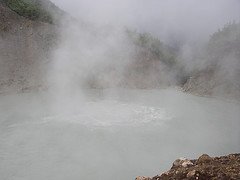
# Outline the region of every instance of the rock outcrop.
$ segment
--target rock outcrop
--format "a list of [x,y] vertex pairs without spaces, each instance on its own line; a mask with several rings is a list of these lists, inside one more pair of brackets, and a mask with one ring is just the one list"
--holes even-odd
[[219,30],[212,35],[208,43],[205,48],[201,54],[201,58],[197,61],[201,62],[203,67],[199,68],[192,72],[190,77],[187,82],[184,86],[183,89],[188,92],[200,95],[207,95],[225,97],[235,99],[240,99],[240,43],[240,23],[231,23],[226,25],[220,30]]
[[48,65],[51,54],[52,47],[57,43],[58,35],[58,30],[57,26],[49,23],[45,23],[40,21],[34,21],[27,18],[21,16],[12,10],[2,1],[0,1],[0,93],[9,92],[20,92],[25,91],[29,89],[36,89],[43,88],[44,84],[45,84]]
[[177,159],[173,164],[172,168],[168,171],[160,175],[151,178],[149,177],[137,177],[136,180],[191,180],[239,180],[240,178],[240,154],[231,154],[227,156],[216,157],[212,158],[206,154],[201,155],[197,160],[190,160],[183,158]]

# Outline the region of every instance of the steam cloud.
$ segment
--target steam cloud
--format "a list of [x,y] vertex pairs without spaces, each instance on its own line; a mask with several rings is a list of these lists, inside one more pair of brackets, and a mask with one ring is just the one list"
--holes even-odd
[[174,36],[178,36],[193,40],[198,40],[207,39],[209,35],[228,22],[235,20],[238,21],[240,16],[240,2],[237,0],[205,0],[201,1],[195,0],[148,0],[150,1],[142,0],[107,0],[99,1],[89,0],[91,1],[83,0],[52,0],[58,5],[75,17],[89,22],[101,24],[112,24],[131,27],[144,32],[149,32],[157,36],[162,40],[169,40]]
[[[239,126],[240,108],[239,103],[222,101],[218,99],[198,97],[171,89],[163,90],[115,89],[134,83],[139,83],[154,84],[160,81],[164,84],[175,85],[182,66],[186,73],[199,69],[204,69],[210,63],[194,57],[202,53],[202,47],[208,40],[210,35],[229,21],[239,21],[240,13],[240,1],[236,0],[111,0],[95,1],[91,0],[51,0],[75,18],[67,21],[58,26],[61,36],[55,51],[53,52],[47,77],[51,86],[51,92],[17,94],[0,96],[1,129],[0,134],[0,156],[1,160],[0,173],[4,179],[20,178],[25,179],[120,179],[132,179],[142,173],[150,176],[169,167],[171,161],[183,155],[194,158],[203,153],[218,155],[239,151]],[[126,28],[140,33],[149,32],[161,40],[160,46],[168,52],[168,45],[176,51],[180,67],[169,68],[169,65],[146,58],[147,64],[142,64],[141,54],[149,58],[148,52],[136,47],[126,34]],[[239,60],[234,57],[226,56],[220,67],[222,74],[218,77],[228,77],[235,76],[239,66]],[[234,77],[236,84],[240,80]],[[102,90],[97,88],[112,88]]]
[[[135,52],[134,45],[129,40],[125,33],[126,28],[135,30],[142,33],[147,32],[158,38],[166,44],[174,48],[179,48],[177,58],[181,65],[185,68],[185,73],[189,73],[197,69],[204,69],[209,65],[206,58],[200,59],[197,57],[197,52],[204,53],[201,49],[207,42],[211,34],[215,32],[228,22],[238,21],[240,16],[240,2],[237,0],[213,0],[195,1],[189,0],[179,1],[175,0],[165,1],[149,0],[151,1],[138,0],[126,1],[128,0],[118,1],[106,0],[97,2],[92,0],[88,1],[82,0],[81,1],[73,0],[67,1],[61,0],[59,1],[53,1],[81,23],[71,22],[73,23],[65,24],[59,29],[62,31],[62,40],[57,51],[54,54],[53,59],[52,84],[57,84],[58,91],[66,91],[66,94],[79,93],[78,87],[110,87],[123,86],[126,84],[131,84],[131,82],[126,82],[127,71],[132,71],[127,68],[134,63]],[[179,73],[174,69],[169,70],[161,64],[157,70],[151,69],[151,73],[147,72],[148,79],[145,81],[157,82],[156,76],[164,77],[159,81],[166,81],[171,85],[176,83]],[[145,78],[135,76],[133,78],[136,82],[141,81]],[[163,72],[157,75],[155,71]],[[75,88],[76,92],[69,92],[74,90]]]

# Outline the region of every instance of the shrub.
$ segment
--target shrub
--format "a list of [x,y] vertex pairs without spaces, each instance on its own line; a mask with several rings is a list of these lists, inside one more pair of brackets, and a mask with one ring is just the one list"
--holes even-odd
[[29,0],[28,1],[24,0],[4,0],[8,7],[20,15],[30,19],[32,20],[36,20],[51,23],[53,23],[53,19],[50,13],[44,9],[42,5],[41,6],[41,1],[37,1]]
[[137,33],[136,31],[132,31],[128,30],[127,31],[128,36],[131,40],[136,46],[138,48],[142,50],[142,51],[146,51],[148,52],[147,54],[151,57],[147,57],[145,58],[151,59],[158,60],[162,62],[168,66],[172,67],[172,66],[176,65],[176,56],[174,52],[171,48],[164,44],[157,38],[153,37],[151,34],[147,33]]

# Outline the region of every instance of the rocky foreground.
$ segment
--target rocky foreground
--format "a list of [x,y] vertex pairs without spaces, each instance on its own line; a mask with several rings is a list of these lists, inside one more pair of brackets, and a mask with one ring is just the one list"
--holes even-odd
[[136,180],[179,180],[177,179],[186,180],[196,180],[194,179],[201,180],[240,180],[240,154],[231,154],[227,156],[215,157],[213,158],[205,154],[201,156],[196,160],[189,160],[185,158],[181,158],[174,161],[172,168],[168,171],[160,175],[158,175],[152,178],[148,177],[137,177]]

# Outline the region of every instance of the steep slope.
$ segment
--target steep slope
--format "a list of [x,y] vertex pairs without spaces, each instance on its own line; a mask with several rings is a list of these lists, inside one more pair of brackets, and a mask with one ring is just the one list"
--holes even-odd
[[128,68],[126,75],[128,84],[135,84],[137,88],[139,85],[146,88],[153,88],[181,85],[184,80],[184,73],[181,66],[180,62],[178,61],[176,52],[170,47],[162,42],[158,39],[147,33],[137,33],[133,31],[128,31],[128,38],[133,42],[135,51],[132,62]]
[[207,60],[204,69],[195,71],[184,87],[185,92],[186,91],[203,95],[217,95],[240,99],[240,23],[229,23],[222,29],[212,35],[206,48],[206,55],[203,57]]
[[11,9],[17,13],[22,16],[30,19],[49,23],[54,24],[58,22],[60,18],[64,16],[65,14],[65,12],[60,9],[56,6],[50,1],[46,0],[0,0],[3,2]]
[[[78,21],[68,17],[65,13],[48,0],[0,0],[0,6],[1,10],[0,19],[1,26],[0,33],[1,38],[0,41],[1,45],[0,56],[1,60],[0,75],[0,92],[18,91],[24,91],[30,89],[36,89],[48,86],[47,82],[48,76],[48,69],[53,64],[50,59],[51,51],[60,40],[64,41],[59,46],[58,52],[69,52],[68,59],[71,73],[73,67],[79,64],[74,76],[76,80],[75,84],[83,82],[84,86],[92,88],[104,88],[116,86],[139,88],[157,88],[163,86],[175,85],[179,83],[179,80],[175,81],[175,77],[180,69],[176,61],[176,56],[171,49],[165,45],[159,40],[153,37],[149,34],[142,34],[135,32],[128,31],[124,32],[123,39],[118,41],[113,34],[116,33],[105,27],[101,28]],[[88,50],[91,47],[91,53],[94,57],[94,64],[91,71],[89,68],[85,71],[81,63],[86,52],[80,52],[84,49]],[[71,24],[69,30],[65,29],[67,23]],[[64,18],[69,19],[63,23],[59,22]],[[113,41],[113,45],[109,46],[109,40]],[[98,56],[99,50],[102,51],[102,55]],[[58,38],[60,34],[66,38]],[[85,39],[80,36],[86,36],[89,39]],[[68,67],[62,67],[66,72]],[[104,34],[106,28],[108,35]],[[128,61],[126,64],[120,61]],[[130,50],[124,48],[129,46]],[[88,45],[90,41],[93,45]],[[81,76],[78,71],[82,72]],[[87,59],[85,64],[88,64]],[[68,76],[67,79],[72,79]]]
[[[93,73],[85,72],[86,80],[86,85],[95,88],[117,87],[130,88],[142,88],[146,89],[151,88],[160,88],[179,85],[184,81],[184,74],[181,65],[177,59],[177,56],[173,49],[162,42],[157,38],[148,33],[140,33],[136,31],[126,30],[119,33],[120,41],[113,37],[114,32],[108,31],[108,36],[103,36],[98,39],[105,38],[99,42],[93,39],[92,41],[96,44],[101,44],[102,47],[107,47],[107,52],[102,56],[95,57],[96,61]],[[110,46],[107,45],[108,39],[115,43]],[[105,60],[98,63],[97,59],[103,59]],[[99,51],[99,46],[95,48]]]
[[47,64],[49,60],[51,48],[53,48],[53,45],[57,43],[57,27],[48,23],[37,21],[33,21],[29,19],[23,17],[18,14],[10,9],[2,0],[0,3],[0,93],[4,92],[15,91],[24,91],[32,88],[36,89],[44,86],[45,79],[47,70]]

